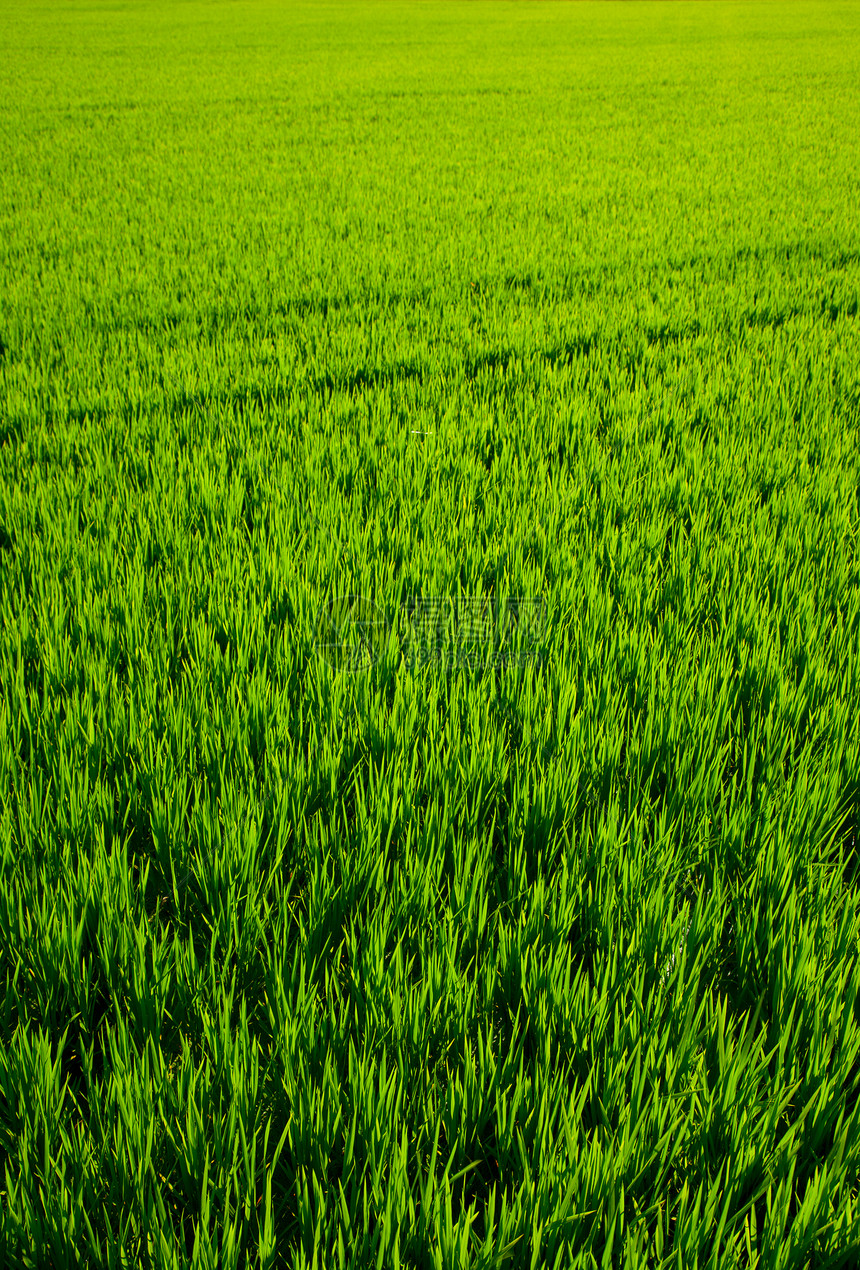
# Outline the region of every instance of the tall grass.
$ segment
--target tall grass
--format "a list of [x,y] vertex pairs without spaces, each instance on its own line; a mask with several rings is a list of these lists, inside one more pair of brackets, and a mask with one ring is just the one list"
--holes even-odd
[[[30,1267],[613,1267],[854,1266],[860,1256],[857,814],[860,781],[858,172],[860,20],[856,6],[821,4],[58,4],[6,4],[0,42],[0,1265]],[[449,614],[428,640],[416,616],[430,596]]]

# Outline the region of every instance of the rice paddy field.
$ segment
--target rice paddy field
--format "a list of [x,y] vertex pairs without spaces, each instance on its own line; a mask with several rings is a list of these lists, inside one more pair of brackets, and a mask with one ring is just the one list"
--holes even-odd
[[860,927],[857,826],[860,797],[860,7],[853,3],[207,2],[3,2],[0,12],[0,1266],[510,1270],[855,1267],[860,1263]]

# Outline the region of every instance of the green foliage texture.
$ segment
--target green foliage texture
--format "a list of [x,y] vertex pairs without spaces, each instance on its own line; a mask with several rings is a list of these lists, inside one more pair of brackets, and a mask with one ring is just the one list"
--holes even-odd
[[[860,791],[860,323],[860,5],[844,3],[134,2],[4,0],[0,14],[0,1265],[12,1267],[509,1270],[856,1266],[860,1257],[860,929],[856,837]],[[461,625],[414,658],[415,597],[441,597],[453,613],[539,600],[544,616],[528,647],[477,622],[464,663]]]

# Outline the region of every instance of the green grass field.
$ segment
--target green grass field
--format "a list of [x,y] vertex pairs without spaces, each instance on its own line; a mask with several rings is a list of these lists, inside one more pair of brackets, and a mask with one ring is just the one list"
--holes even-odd
[[860,919],[857,826],[860,803],[860,8],[854,3],[494,3],[4,2],[0,11],[0,1267],[515,1270],[857,1266],[860,1262]]

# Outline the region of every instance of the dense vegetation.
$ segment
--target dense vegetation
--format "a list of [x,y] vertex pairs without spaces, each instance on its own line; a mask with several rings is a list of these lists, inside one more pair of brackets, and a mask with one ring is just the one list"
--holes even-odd
[[853,1266],[860,1256],[857,814],[860,797],[860,327],[860,8],[850,4],[66,3],[6,3],[0,25],[0,1264],[27,1267],[608,1267]]

